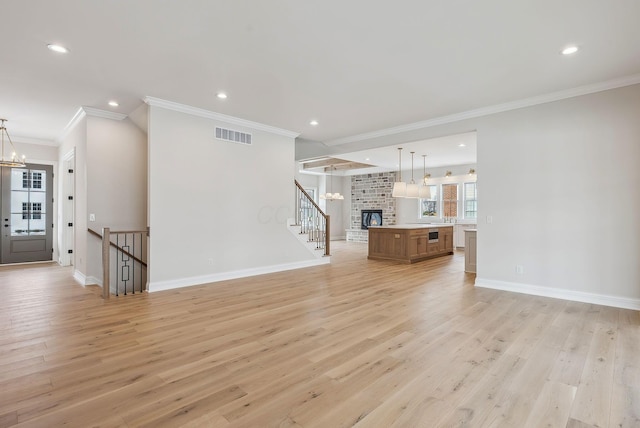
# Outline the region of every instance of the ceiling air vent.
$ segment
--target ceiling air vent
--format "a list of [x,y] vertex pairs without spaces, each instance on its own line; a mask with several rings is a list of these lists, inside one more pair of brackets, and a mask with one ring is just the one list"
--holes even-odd
[[252,143],[252,135],[248,133],[239,132],[234,130],[217,127],[215,129],[215,134],[216,138],[221,140],[244,144],[251,145]]

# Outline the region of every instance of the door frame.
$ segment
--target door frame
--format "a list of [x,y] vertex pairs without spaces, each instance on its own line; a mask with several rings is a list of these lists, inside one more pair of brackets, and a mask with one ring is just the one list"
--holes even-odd
[[58,261],[59,255],[57,229],[59,229],[58,217],[58,177],[59,173],[58,168],[59,161],[34,159],[28,158],[27,161],[28,164],[36,164],[52,166],[53,171],[52,190],[53,203],[52,216],[52,222],[53,226],[52,235],[52,244],[53,252],[51,261],[43,261],[19,263],[2,264],[2,266],[12,265],[40,263],[50,263],[53,261]]
[[[68,250],[75,251],[76,222],[75,209],[75,175],[77,171],[75,167],[75,146],[61,158],[62,162],[57,175],[59,176],[60,199],[60,203],[57,210],[59,214],[60,222],[55,224],[59,225],[57,233],[55,233],[59,238],[59,252],[58,263],[62,266],[67,266],[74,265],[74,253],[69,254]],[[74,173],[70,176],[67,169],[73,169]],[[74,226],[69,229],[68,223],[72,223]],[[68,200],[68,196],[73,196],[72,200]],[[59,199],[54,198],[54,204]]]

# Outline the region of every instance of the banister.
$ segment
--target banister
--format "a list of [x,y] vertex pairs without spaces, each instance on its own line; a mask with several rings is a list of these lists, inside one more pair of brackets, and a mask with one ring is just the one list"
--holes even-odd
[[326,217],[327,216],[322,210],[308,194],[297,180],[294,179],[295,183],[298,188],[307,198],[313,205],[322,215]]
[[[147,267],[147,263],[140,259],[117,245],[109,240],[110,246],[119,250],[123,253],[130,257],[142,265],[142,266]],[[145,233],[148,231],[110,231],[110,234],[125,233]],[[88,232],[93,235],[101,239],[104,237],[101,234],[89,228],[88,227]]]
[[[316,230],[311,230],[307,229],[308,225],[305,223],[305,219],[302,219],[301,212],[301,207],[299,204],[299,200],[303,198],[299,194],[296,198],[296,222],[301,225],[301,233],[305,233],[308,231],[314,237],[311,239],[317,243],[317,249],[324,249],[324,256],[330,256],[330,216],[324,213],[322,209],[318,205],[304,189],[298,181],[294,179],[295,184],[298,190],[304,197],[305,201],[310,203],[315,210],[313,210],[323,218],[322,229],[316,221]],[[319,236],[321,232],[324,236],[324,242],[320,243]],[[314,215],[315,219],[319,218]]]

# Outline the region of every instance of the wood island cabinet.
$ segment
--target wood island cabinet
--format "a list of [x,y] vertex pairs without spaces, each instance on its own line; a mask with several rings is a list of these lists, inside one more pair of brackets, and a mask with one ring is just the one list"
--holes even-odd
[[[398,225],[383,227],[369,227],[369,249],[368,258],[376,260],[395,260],[407,263],[412,263],[430,258],[453,254],[453,226],[409,225]],[[429,232],[438,232],[437,242],[429,242]]]

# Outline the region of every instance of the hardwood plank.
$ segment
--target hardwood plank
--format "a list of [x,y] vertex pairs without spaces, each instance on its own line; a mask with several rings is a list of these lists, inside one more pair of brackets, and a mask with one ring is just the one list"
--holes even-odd
[[570,418],[589,424],[602,427],[609,425],[612,390],[617,332],[606,324],[599,324],[595,332],[577,391]]
[[524,426],[526,428],[532,428],[544,426],[547,427],[562,427],[567,425],[569,416],[576,392],[577,387],[556,382],[546,382]]
[[612,393],[610,420],[609,426],[623,428],[635,428],[640,427],[640,388],[636,387],[632,387],[614,382]]
[[472,287],[474,276],[463,272],[464,252],[414,264],[366,260],[367,245],[334,242],[332,264],[162,292],[101,300],[100,287],[80,287],[72,279],[72,269],[55,266],[0,266],[0,280],[4,293],[0,305],[0,426],[46,426],[323,427],[523,426],[624,427],[638,426],[640,395],[640,312]]

